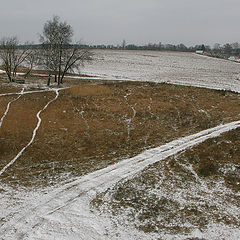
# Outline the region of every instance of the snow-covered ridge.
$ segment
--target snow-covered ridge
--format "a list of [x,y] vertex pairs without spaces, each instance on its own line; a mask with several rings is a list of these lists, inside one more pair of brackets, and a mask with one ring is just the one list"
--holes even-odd
[[237,92],[240,92],[240,83],[236,76],[240,73],[239,63],[209,57],[195,54],[194,53],[147,51],[129,51],[99,50],[95,52],[93,63],[86,63],[82,73],[88,75],[97,76],[103,79],[110,80],[126,80],[137,81],[160,82],[165,82],[174,84],[185,85],[207,88],[229,90]]
[[[233,122],[202,131],[198,133],[175,140],[164,145],[144,152],[136,157],[130,158],[108,167],[97,171],[82,177],[53,191],[46,195],[42,196],[38,203],[31,208],[26,208],[15,215],[12,219],[1,226],[0,230],[4,239],[16,239],[17,236],[21,236],[25,239],[53,239],[57,236],[61,236],[64,239],[69,239],[68,236],[74,236],[80,239],[108,239],[103,234],[102,222],[93,215],[88,209],[90,200],[94,197],[97,192],[106,190],[106,189],[122,179],[130,177],[142,170],[147,166],[200,143],[210,138],[216,137],[223,133],[240,127],[240,121]],[[73,220],[69,220],[74,212],[80,214],[74,218],[74,228],[72,230]]]

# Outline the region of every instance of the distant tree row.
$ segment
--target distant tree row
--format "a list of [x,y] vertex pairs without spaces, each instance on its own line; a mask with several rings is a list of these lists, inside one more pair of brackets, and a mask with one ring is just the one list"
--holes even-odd
[[226,58],[230,58],[228,57],[233,56],[240,57],[240,43],[236,42],[234,43],[228,43],[223,45],[217,44],[219,43],[214,44],[213,48],[208,50],[207,54],[215,57]]
[[[69,44],[68,47],[70,47],[82,49],[105,49],[126,50],[137,50],[170,51],[192,52],[194,52],[198,50],[207,51],[205,52],[214,53],[218,53],[235,56],[239,56],[240,54],[240,43],[237,42],[233,43],[227,43],[222,45],[218,43],[215,43],[212,48],[211,46],[202,44],[188,47],[185,45],[181,43],[176,45],[172,44],[162,44],[161,42],[157,44],[150,43],[145,45],[126,44],[126,43],[125,39],[121,45],[103,45],[105,44],[97,45],[91,45],[78,43],[73,44]],[[18,45],[19,50],[20,49],[30,48],[35,49],[39,49],[43,46],[40,44],[32,44],[26,43],[28,44]]]
[[220,53],[228,55],[239,56],[240,54],[240,43],[237,42],[233,43],[229,43],[222,45],[217,43],[216,42],[212,48],[208,45],[204,45],[204,44],[187,47],[187,46],[181,43],[176,45],[172,44],[162,44],[161,42],[157,44],[153,44],[151,43],[144,45],[126,44],[126,43],[125,39],[121,45],[83,45],[82,47],[93,49],[116,49],[137,50],[146,50],[167,51],[173,51],[190,52],[194,52],[198,50],[203,50],[201,51]]

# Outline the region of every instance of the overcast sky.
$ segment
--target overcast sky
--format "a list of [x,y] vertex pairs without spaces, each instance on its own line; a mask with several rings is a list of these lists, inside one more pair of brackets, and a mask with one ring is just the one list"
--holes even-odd
[[55,15],[60,16],[61,20],[66,21],[73,27],[75,40],[80,40],[84,43],[91,44],[121,44],[124,38],[127,43],[139,44],[156,43],[160,42],[165,43],[183,43],[188,46],[202,43],[212,45],[217,42],[222,44],[228,42],[240,42],[240,31],[239,27],[240,17],[240,0],[6,0],[0,0],[0,38],[7,36],[16,36],[22,41],[33,41],[37,43],[39,38],[38,36],[42,31],[44,23]]

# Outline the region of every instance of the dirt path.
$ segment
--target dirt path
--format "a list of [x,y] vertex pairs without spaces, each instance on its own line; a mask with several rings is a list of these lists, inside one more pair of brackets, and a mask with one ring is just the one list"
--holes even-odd
[[[6,93],[0,94],[0,97],[3,96],[17,95],[28,94],[36,93],[47,92],[55,91],[57,89],[52,88],[54,89],[39,90],[33,91],[24,91],[23,93],[21,92],[10,93]],[[60,89],[64,89],[66,88],[62,88]]]
[[202,131],[198,133],[178,139],[156,148],[146,151],[135,157],[127,159],[103,169],[84,176],[45,195],[40,196],[38,203],[31,207],[26,207],[13,215],[9,215],[4,224],[0,228],[2,234],[0,239],[108,239],[107,235],[105,235],[107,223],[90,211],[89,205],[90,201],[94,198],[97,192],[102,192],[122,179],[129,178],[142,170],[149,165],[185,150],[210,138],[216,137],[223,133],[240,127],[240,120],[222,125]]
[[[48,102],[37,114],[36,116],[38,120],[37,124],[34,130],[33,131],[32,137],[28,144],[23,148],[22,149],[9,163],[0,170],[0,176],[6,171],[8,167],[15,163],[15,162],[22,154],[33,142],[35,138],[37,131],[39,128],[42,120],[41,120],[40,116],[41,112],[42,112],[47,108],[49,104],[53,102],[58,98],[59,94],[59,89],[57,89],[55,90],[56,94],[56,97]],[[9,103],[5,112],[0,122],[0,128],[3,120],[7,114],[8,111],[11,103],[19,99],[21,95],[29,93],[30,92],[23,93],[24,89],[23,89],[18,97],[14,100],[10,102]]]
[[[16,94],[19,95],[18,97],[9,102],[8,103],[5,111],[1,119],[0,120],[0,128],[1,128],[3,121],[7,114],[9,110],[11,104],[19,99],[21,96],[22,95],[24,94],[24,88],[21,89],[23,90],[19,93]],[[4,96],[6,96],[5,94]]]

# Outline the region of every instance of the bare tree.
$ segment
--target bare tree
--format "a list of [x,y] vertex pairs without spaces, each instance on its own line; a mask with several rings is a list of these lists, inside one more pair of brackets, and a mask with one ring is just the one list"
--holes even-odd
[[78,69],[83,65],[85,61],[91,60],[92,55],[90,51],[85,49],[80,49],[79,44],[75,43],[76,44],[72,44],[73,30],[71,26],[65,22],[60,22],[60,18],[58,16],[54,16],[51,20],[47,21],[44,26],[42,35],[40,37],[40,42],[42,43],[42,47],[41,62],[44,68],[49,71],[49,75],[54,74],[59,86],[62,82],[66,74]]
[[27,68],[27,70],[24,76],[24,78],[25,78],[29,76],[34,67],[38,65],[38,58],[39,54],[37,50],[33,49],[32,50],[28,56],[27,54],[27,57],[25,59],[25,64]]
[[233,49],[239,49],[240,48],[240,44],[237,42],[233,42],[235,43],[230,44]]
[[126,48],[126,40],[124,39],[122,43],[122,49],[125,50]]
[[2,66],[6,73],[8,77],[9,82],[13,82],[16,77],[17,70],[32,53],[32,49],[28,47],[27,46],[21,49],[19,49],[19,42],[17,38],[18,37],[10,37],[8,38],[2,38],[0,41],[0,58],[2,61]]
[[214,50],[220,50],[221,48],[221,44],[217,43],[215,43],[213,47]]

